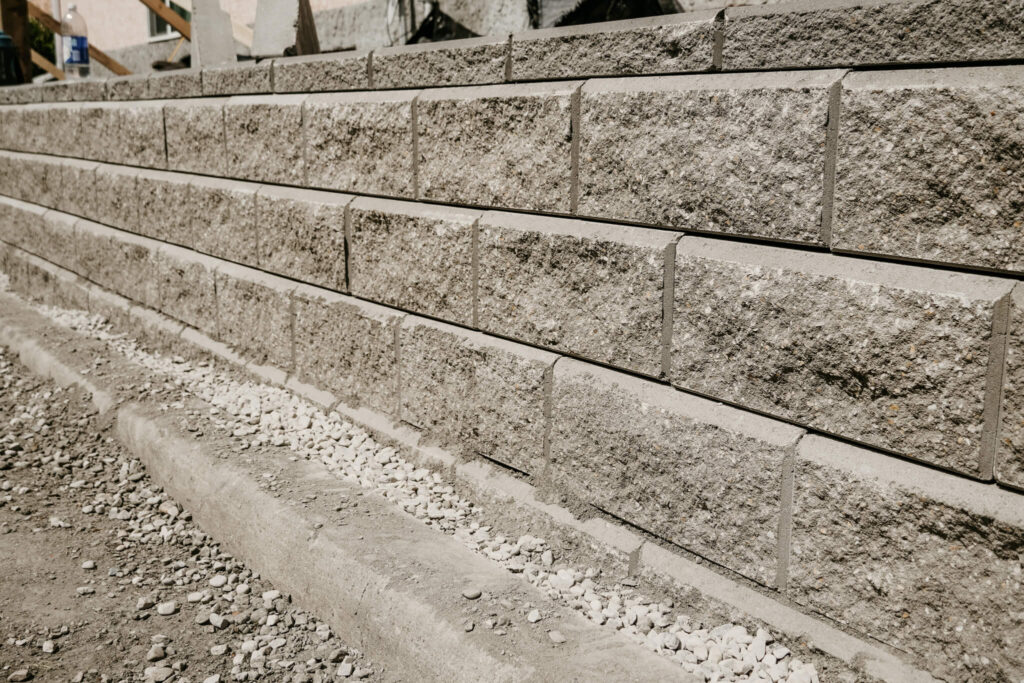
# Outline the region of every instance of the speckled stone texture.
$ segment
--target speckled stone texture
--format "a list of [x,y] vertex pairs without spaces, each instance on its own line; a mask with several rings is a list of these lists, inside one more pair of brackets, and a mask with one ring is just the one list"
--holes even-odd
[[45,85],[41,90],[41,102],[99,101],[103,101],[105,97],[106,81],[99,79],[85,79],[79,80],[70,79],[61,81],[55,81]]
[[296,372],[301,380],[333,393],[353,407],[367,406],[390,415],[396,415],[398,395],[397,330],[405,314],[349,297],[299,285],[295,292],[295,338]]
[[307,283],[346,292],[345,208],[352,200],[353,196],[295,188],[264,186],[259,189],[256,198],[257,225],[259,233],[259,267]]
[[1013,285],[1005,280],[767,247],[684,236],[677,247],[672,382],[678,386],[971,475],[984,476],[982,441],[992,332],[996,310]]
[[10,191],[9,195],[46,207],[55,208],[64,189],[61,183],[62,164],[63,159],[52,157],[7,153],[5,157],[9,169]]
[[139,203],[140,197],[137,191],[137,178],[140,173],[139,169],[102,164],[95,169],[92,177],[93,183],[89,197],[87,218],[100,223],[132,232],[139,232]]
[[193,248],[206,254],[249,265],[256,265],[258,261],[258,238],[255,217],[255,196],[258,185],[217,178],[195,178],[190,186],[189,203],[188,208],[192,216],[191,225],[193,240]]
[[267,364],[289,372],[293,368],[291,293],[295,286],[292,282],[234,264],[221,264],[215,274],[217,304],[218,333],[221,340],[249,359],[260,364]]
[[276,93],[361,90],[369,88],[369,51],[356,52],[355,51],[277,58],[273,62],[273,86]]
[[417,101],[419,198],[473,205],[567,213],[571,212],[572,164],[571,103],[581,83],[570,82],[427,90]]
[[1019,27],[1024,12],[1024,0],[838,0],[804,0],[774,6],[727,8],[723,60],[724,70],[923,63],[969,62],[1020,57],[1024,50],[1024,34]]
[[1002,406],[1000,432],[994,465],[995,477],[999,482],[1024,490],[1024,285],[1018,284],[1012,292],[1006,351],[1006,362],[1003,379]]
[[502,83],[505,79],[509,43],[507,35],[430,43],[387,47],[375,50],[372,57],[372,76],[374,88],[408,88]]
[[148,84],[148,96],[155,99],[170,99],[199,97],[203,95],[201,70],[195,69],[177,69],[173,70],[154,72],[150,74]]
[[918,655],[922,665],[943,681],[1018,681],[1024,674],[1024,617],[1019,610],[1024,539],[1024,501],[1020,494],[981,484],[811,435],[801,442],[795,482],[789,588],[795,600],[898,648]]
[[70,267],[74,267],[74,240],[73,231],[74,219],[63,214],[48,212],[43,207],[7,198],[0,198],[1,205],[0,210],[0,239],[25,251]]
[[217,307],[214,280],[214,270],[219,263],[213,259],[179,247],[162,246],[156,254],[156,275],[159,281],[160,302],[158,308],[163,313],[192,326],[214,337],[218,337],[217,322]]
[[262,94],[272,92],[272,60],[264,60],[259,62],[249,61],[222,66],[207,68],[202,70],[202,94],[206,96],[251,94]]
[[412,100],[417,93],[413,91],[311,95],[304,106],[307,185],[317,188],[406,197],[414,194],[413,162]]
[[57,196],[56,209],[66,213],[78,216],[85,216],[89,214],[92,201],[94,170],[100,165],[96,162],[73,159],[64,159],[60,171],[60,191]]
[[303,184],[305,173],[303,154],[303,126],[302,105],[305,95],[275,95],[271,96],[237,97],[230,98],[224,108],[224,121],[228,176],[250,180],[296,185]]
[[466,325],[473,325],[474,266],[473,261],[473,234],[480,212],[406,202],[359,197],[350,207],[349,243],[349,276],[351,293],[384,304]]
[[194,213],[191,209],[191,194],[190,183],[192,177],[184,174],[145,170],[137,176],[138,204],[138,223],[132,231],[174,244],[193,246],[193,225]]
[[563,357],[555,366],[551,414],[550,457],[545,484],[566,495],[587,502],[766,585],[776,585],[777,551],[783,472],[802,430],[677,391],[669,387]]
[[[161,169],[166,167],[166,157],[163,112],[163,102],[114,102],[94,106],[98,113],[91,127],[86,119],[82,120],[80,135],[89,136],[88,150],[92,153],[83,156],[106,162]],[[83,105],[83,110],[91,109],[94,105]]]
[[26,235],[41,230],[36,226],[42,219],[46,209],[36,205],[23,202],[13,198],[0,196],[0,241],[20,248],[26,241]]
[[579,215],[626,220],[688,230],[756,236],[784,241],[821,244],[826,138],[830,92],[837,84],[842,71],[742,74],[599,80],[587,83],[582,91],[579,164]]
[[4,245],[0,245],[0,269],[8,273],[10,279],[9,283],[12,290],[20,293],[27,298],[45,305],[72,309],[89,310],[88,295],[82,287],[83,281],[76,275],[60,269],[47,262],[11,248],[9,256],[5,258],[2,252]]
[[1024,176],[1024,126],[1020,123],[1024,104],[1024,66],[854,73],[844,79],[838,153],[833,248],[1024,273],[1024,186],[1012,179]]
[[142,73],[111,78],[105,81],[105,99],[109,101],[123,101],[140,100],[148,97],[149,73]]
[[42,92],[45,86],[34,84],[25,84],[27,85],[9,86],[0,88],[0,104],[28,104],[42,102]]
[[614,226],[574,220],[506,213],[490,212],[482,218],[479,234],[479,326],[483,330],[657,377],[663,372],[664,295],[666,267],[672,268],[677,234],[618,225]]
[[226,175],[228,168],[228,157],[225,139],[225,126],[223,106],[227,102],[227,98],[207,98],[203,99],[189,99],[165,103],[166,136],[168,168],[172,170],[217,175]]
[[598,76],[678,73],[711,70],[717,63],[715,10],[686,14],[545,29],[513,35],[510,80],[538,80]]
[[401,419],[423,429],[431,440],[451,450],[468,455],[477,453],[530,474],[539,474],[543,468],[544,413],[552,366],[557,357],[553,354],[409,315],[402,324],[400,344],[401,386]]
[[159,280],[154,275],[157,265],[152,241],[85,220],[79,220],[75,225],[75,271],[92,282],[145,306],[155,307],[159,305]]

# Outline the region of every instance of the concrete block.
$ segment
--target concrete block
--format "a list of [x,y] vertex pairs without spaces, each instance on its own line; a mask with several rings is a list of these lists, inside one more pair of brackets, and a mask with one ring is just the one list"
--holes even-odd
[[430,439],[455,452],[476,453],[528,473],[539,474],[543,468],[545,408],[549,392],[551,370],[557,355],[441,323],[410,316],[403,321],[400,333],[400,395],[401,419],[425,431]]
[[255,218],[255,197],[258,185],[218,178],[195,178],[191,184],[189,193],[191,215],[192,247],[201,252],[236,262],[254,265],[258,263],[258,237]]
[[150,73],[139,73],[111,78],[105,81],[105,99],[109,101],[129,101],[147,99],[149,90],[148,86]]
[[555,366],[551,411],[550,457],[544,483],[559,493],[593,505],[767,586],[776,586],[783,482],[801,432],[798,428],[677,391],[669,387],[563,357]]
[[405,314],[394,310],[309,286],[298,285],[294,293],[296,373],[301,380],[331,392],[349,404],[355,406],[365,405],[390,415],[397,415],[398,387],[398,357],[397,330]]
[[94,175],[99,162],[71,159],[62,159],[60,171],[60,192],[57,196],[56,209],[66,213],[84,217],[89,215],[92,203]]
[[0,88],[0,103],[5,105],[38,103],[42,101],[42,92],[45,86],[34,84],[24,84],[26,85],[9,86]]
[[164,110],[166,133],[168,168],[172,170],[217,175],[226,175],[228,170],[228,158],[225,134],[224,106],[228,98],[205,98],[201,99],[188,99],[165,103]]
[[1012,291],[1006,342],[1006,361],[1003,379],[1000,430],[994,466],[994,477],[1001,483],[1024,490],[1024,287],[1019,284]]
[[565,213],[572,211],[572,139],[571,108],[581,83],[569,82],[426,90],[417,101],[417,134],[419,198],[464,204]]
[[15,252],[11,255],[14,262],[10,264],[13,268],[11,275],[11,288],[27,298],[47,306],[54,306],[65,308],[88,310],[88,297],[82,280],[75,275],[48,262],[23,252]]
[[191,7],[193,29],[190,42],[191,58],[191,66],[205,69],[221,65],[232,65],[236,63],[236,47],[230,15],[221,6],[220,0],[192,0]]
[[405,197],[414,195],[413,168],[413,100],[418,91],[325,94],[308,96],[304,108],[307,184],[318,188]]
[[509,48],[509,36],[487,36],[478,38],[388,47],[374,50],[371,65],[373,87],[378,89],[487,84],[500,83],[505,81]]
[[782,241],[824,244],[826,134],[831,99],[837,95],[840,70],[765,74],[708,75],[600,80],[585,84],[581,100],[579,158],[579,215],[619,219],[688,230],[747,235]]
[[148,87],[148,96],[155,99],[170,99],[199,97],[203,95],[202,88],[202,72],[198,69],[177,69],[173,70],[152,72],[149,76]]
[[159,287],[159,278],[153,276],[157,271],[156,247],[151,240],[85,220],[79,220],[75,225],[76,258],[77,272],[94,283],[143,305],[155,308],[160,304]]
[[1024,273],[1024,189],[1009,179],[1024,175],[1024,158],[1011,150],[1024,143],[1019,113],[1024,109],[1024,66],[951,69],[879,71],[852,74],[844,79],[840,123],[832,249],[868,253]]
[[271,74],[272,60],[250,61],[228,64],[211,68],[204,68],[202,72],[202,94],[206,96],[251,94],[263,94],[273,92]]
[[44,224],[44,217],[49,212],[46,208],[7,197],[0,197],[0,240],[31,253],[38,253],[42,249],[63,246],[70,250],[71,262],[73,262],[73,223],[69,224],[64,234],[57,234],[62,240],[62,244],[50,245],[45,242],[53,237],[60,225],[56,221],[51,228]]
[[667,370],[668,323],[665,319],[666,302],[670,302],[677,233],[530,215],[490,212],[481,219],[479,235],[479,327],[483,330],[657,377]]
[[804,0],[785,4],[727,8],[722,68],[728,71],[750,69],[989,61],[1017,57],[1024,51],[1024,36],[1018,29],[1024,5],[1020,0]]
[[54,209],[63,191],[61,183],[62,158],[15,153],[7,153],[14,187],[11,195],[29,202]]
[[138,195],[138,220],[134,232],[175,244],[193,246],[193,217],[195,213],[191,203],[190,176],[182,174],[159,171],[143,170],[137,177],[136,184]]
[[808,436],[801,442],[795,476],[789,591],[798,602],[904,651],[917,655],[940,680],[1018,680],[1024,673],[1024,625],[1021,614],[1010,606],[1018,604],[1021,578],[1020,548],[1024,545],[1024,505],[1019,494],[970,481],[817,436]]
[[220,339],[254,362],[271,365],[287,372],[293,369],[291,292],[295,285],[291,282],[265,273],[233,264],[222,264],[215,273],[216,285],[218,328]]
[[137,179],[140,174],[140,169],[102,164],[93,171],[92,178],[93,184],[88,203],[88,213],[85,217],[102,224],[136,233],[140,232],[139,225],[139,210],[140,196],[137,191]]
[[355,295],[388,305],[466,325],[473,325],[474,273],[474,231],[481,212],[372,198],[358,198],[350,206],[348,238],[348,267],[350,291]]
[[[82,120],[80,134],[91,138],[92,144],[88,146],[92,153],[89,157],[100,161],[159,169],[166,168],[166,145],[164,127],[163,103],[159,101],[118,102],[90,105],[82,109],[94,108],[96,114],[95,127],[91,127],[87,117]],[[91,112],[85,111],[86,117]]]
[[340,91],[349,90],[364,90],[369,88],[369,51],[350,51],[278,58],[273,59],[273,85],[275,93]]
[[1001,356],[994,333],[1005,316],[1013,281],[762,246],[684,236],[677,247],[672,382],[680,387],[794,421],[844,437],[978,477],[990,478],[995,415],[989,413],[997,403]]
[[156,255],[156,273],[159,283],[159,310],[165,314],[194,327],[213,337],[217,337],[217,308],[214,273],[219,261],[176,246],[162,245]]
[[105,100],[106,83],[104,79],[70,79],[48,83],[40,90],[40,98],[42,102],[101,101]]
[[264,186],[257,191],[256,208],[259,248],[258,263],[261,268],[304,282],[346,292],[345,208],[353,200],[353,196],[296,188]]
[[715,19],[721,14],[718,10],[536,30],[512,35],[510,80],[540,80],[597,76],[656,74],[710,71],[720,64],[721,34]]
[[224,106],[224,124],[228,175],[244,179],[302,186],[305,176],[302,105],[306,95],[272,95],[264,96],[231,97]]

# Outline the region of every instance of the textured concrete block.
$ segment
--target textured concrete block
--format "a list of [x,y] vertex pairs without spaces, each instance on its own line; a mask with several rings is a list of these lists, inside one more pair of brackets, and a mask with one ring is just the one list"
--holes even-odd
[[291,292],[295,285],[289,281],[234,264],[222,264],[215,273],[216,285],[218,328],[220,339],[257,363],[268,364],[287,372],[293,368]]
[[718,10],[684,14],[544,29],[512,35],[510,80],[537,80],[599,76],[677,73],[713,70],[720,62],[721,36],[716,21]]
[[[44,222],[44,217],[48,212],[47,208],[6,197],[0,197],[0,240],[31,253],[38,253],[40,248],[45,249],[54,246],[67,246],[73,259],[73,222],[69,224],[66,233],[59,236],[64,244],[47,245],[46,241],[54,235],[54,229],[48,229]],[[55,227],[60,227],[58,223]]]
[[671,302],[671,277],[678,234],[653,230],[537,216],[491,212],[481,219],[479,238],[479,327],[487,331],[658,377],[667,367],[668,330],[664,307]]
[[1024,157],[1015,151],[1024,145],[1024,127],[1019,123],[1024,106],[1024,66],[852,73],[843,80],[832,248],[1024,273],[1024,187],[1011,179],[1024,176]]
[[146,99],[148,95],[149,72],[111,78],[105,81],[105,99],[109,101],[129,101]]
[[201,71],[197,69],[176,69],[167,71],[158,71],[150,74],[148,85],[148,96],[155,99],[193,98],[203,96],[202,87]]
[[24,84],[26,85],[8,86],[0,88],[0,104],[27,104],[42,102],[42,92],[45,86],[36,84]]
[[1003,380],[1000,431],[994,466],[995,477],[999,482],[1024,490],[1024,286],[1018,284],[1013,290],[1008,322],[1005,370]]
[[545,479],[556,490],[596,506],[765,585],[776,585],[783,479],[801,432],[798,428],[677,391],[669,387],[563,357],[555,366],[551,414],[550,457]]
[[839,71],[762,74],[711,75],[601,80],[585,84],[581,98],[579,169],[579,215],[620,219],[689,230],[749,235],[791,242],[824,243],[823,202],[826,195],[825,151],[830,99],[838,96]]
[[280,58],[273,59],[273,85],[275,93],[340,91],[349,90],[363,90],[369,88],[369,51],[348,51]]
[[481,212],[380,199],[360,198],[351,204],[348,240],[349,287],[352,294],[381,303],[467,325],[473,325],[474,270],[473,253],[474,229]]
[[198,329],[214,337],[218,337],[217,322],[217,308],[214,275],[218,262],[214,259],[178,247],[162,245],[156,255],[156,275],[158,279],[160,296],[158,308],[161,312]]
[[100,101],[105,100],[106,81],[99,79],[67,79],[46,84],[40,91],[42,102]]
[[258,237],[255,218],[255,196],[258,185],[218,178],[195,178],[190,186],[189,207],[192,216],[191,229],[193,240],[192,246],[198,251],[236,262],[254,265],[258,263]]
[[414,193],[413,170],[413,130],[412,103],[417,91],[313,95],[306,100],[304,109],[307,182],[310,187],[394,196],[412,197]]
[[508,36],[489,36],[479,38],[397,46],[378,49],[373,52],[371,69],[374,88],[408,88],[501,83],[505,80],[509,47]]
[[156,308],[159,304],[159,278],[153,276],[158,271],[154,244],[151,240],[117,230],[87,220],[79,220],[75,225],[76,259],[78,273],[94,283],[143,305]]
[[61,183],[62,158],[15,153],[6,153],[11,175],[12,195],[27,202],[29,202],[54,209],[63,191]]
[[424,92],[417,101],[417,136],[419,187],[419,198],[467,204],[567,213],[572,210],[572,139],[571,108],[581,83],[569,82],[433,90]]
[[1014,58],[1024,53],[1024,35],[1020,30],[1020,19],[1024,12],[1024,2],[1017,0],[805,0],[774,5],[727,8],[723,61],[724,70],[922,63],[970,62]]
[[228,157],[225,139],[225,123],[223,106],[227,102],[227,98],[208,98],[204,99],[189,99],[165,103],[164,110],[166,129],[168,168],[172,170],[218,175],[226,175],[228,168]]
[[137,191],[137,179],[140,174],[140,169],[102,164],[97,166],[92,175],[93,184],[89,198],[87,218],[93,221],[132,232],[139,232],[139,207],[140,197]]
[[994,326],[1005,313],[1012,281],[768,247],[684,236],[677,247],[672,382],[681,387],[978,477],[990,476],[993,401],[998,401],[998,350],[992,348]]
[[138,220],[134,232],[172,243],[188,246],[193,246],[193,217],[195,213],[192,207],[190,186],[191,176],[160,171],[143,170],[137,177],[136,184],[138,195]]
[[[88,158],[114,163],[161,169],[166,167],[166,146],[164,128],[163,103],[158,101],[118,102],[82,106],[83,117],[80,134],[91,140]],[[89,125],[90,108],[96,113],[94,128]]]
[[422,429],[444,446],[458,452],[477,453],[528,473],[539,474],[543,467],[545,407],[549,392],[551,369],[557,356],[549,353],[440,323],[410,316],[403,321],[400,334],[401,419]]
[[301,380],[331,392],[353,406],[365,405],[391,415],[397,414],[398,388],[398,346],[397,329],[405,315],[397,311],[312,287],[298,285],[294,295],[296,372]]
[[91,208],[95,169],[100,165],[96,162],[73,159],[63,159],[60,170],[60,186],[61,190],[57,197],[56,209],[66,213],[84,217],[89,215]]
[[817,436],[809,436],[801,442],[795,477],[789,588],[795,600],[924,660],[932,674],[943,680],[1017,680],[1024,676],[1024,617],[1018,609],[1021,587],[1021,548],[1024,544],[1024,505],[1019,494],[976,483]]
[[256,198],[259,241],[259,266],[264,269],[308,283],[340,291],[346,291],[345,208],[354,197],[347,195],[295,188],[264,186],[259,189]]
[[224,120],[228,175],[249,180],[301,185],[305,177],[302,105],[306,95],[274,95],[250,97],[233,97],[224,105]]
[[202,70],[202,94],[206,96],[273,93],[271,75],[272,60],[257,61],[231,63]]

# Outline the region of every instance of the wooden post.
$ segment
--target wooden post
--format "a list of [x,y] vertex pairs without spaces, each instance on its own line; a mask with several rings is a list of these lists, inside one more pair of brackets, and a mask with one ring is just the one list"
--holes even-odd
[[0,28],[12,38],[18,55],[19,62],[25,82],[30,82],[32,73],[31,45],[28,22],[28,0],[0,0]]

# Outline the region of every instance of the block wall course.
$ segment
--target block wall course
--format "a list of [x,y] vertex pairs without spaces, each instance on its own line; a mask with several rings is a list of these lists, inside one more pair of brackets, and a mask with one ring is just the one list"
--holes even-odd
[[274,93],[304,93],[330,91],[364,90],[369,88],[370,51],[348,51],[343,52],[280,58],[275,58],[272,65]]
[[160,171],[142,170],[136,178],[138,197],[138,223],[129,230],[157,239],[179,245],[192,246],[194,242],[193,229],[193,215],[190,190],[191,176],[183,174]]
[[206,96],[272,93],[272,60],[261,61],[247,61],[202,69],[201,81],[202,85],[202,94]]
[[159,282],[159,299],[158,310],[215,338],[219,337],[217,322],[217,308],[214,272],[220,263],[216,260],[183,248],[162,244],[155,256],[156,267],[155,276]]
[[0,104],[28,104],[41,102],[43,86],[36,84],[26,84],[0,88]]
[[75,159],[65,159],[61,161],[60,172],[60,184],[61,190],[57,197],[55,209],[66,213],[84,217],[88,215],[91,209],[94,177],[98,162]]
[[[156,308],[159,304],[159,279],[153,276],[157,271],[156,246],[151,240],[114,229],[86,220],[79,219],[74,225],[75,265],[72,270],[95,283],[143,305]],[[51,216],[64,216],[51,212]],[[60,265],[66,265],[55,260]]]
[[660,384],[564,358],[555,365],[551,413],[550,458],[544,480],[555,489],[590,504],[766,585],[776,585],[783,476],[803,430],[671,389]]
[[[33,254],[42,248],[46,249],[48,245],[40,243],[53,236],[43,223],[48,210],[44,207],[7,197],[0,197],[0,240]],[[73,266],[73,227],[68,227],[72,234],[60,235],[71,249],[71,263]]]
[[87,212],[86,218],[113,227],[133,232],[139,232],[139,210],[140,196],[137,190],[137,180],[142,171],[129,167],[101,164],[93,170],[91,191],[85,197]]
[[[166,168],[166,152],[163,108],[164,102],[157,100],[142,102],[120,102],[78,105],[77,114],[81,115],[78,132],[83,138],[87,152],[81,156],[102,161],[158,169]],[[53,144],[65,137],[60,128],[54,128],[51,132],[56,133]]]
[[303,185],[305,178],[303,139],[303,102],[306,95],[234,96],[224,105],[224,125],[228,175],[236,178],[292,185]]
[[474,232],[481,212],[372,198],[358,198],[350,206],[348,236],[350,289],[353,294],[384,304],[466,325],[473,325],[474,287]]
[[506,35],[500,35],[432,43],[405,45],[381,48],[373,51],[371,66],[373,87],[379,89],[492,84],[505,81],[510,38]]
[[68,80],[55,81],[45,84],[41,90],[41,102],[47,102],[98,101],[105,100],[106,82],[101,79],[66,79]]
[[677,248],[672,380],[677,386],[978,477],[990,478],[991,454],[982,445],[994,424],[985,414],[994,397],[991,379],[993,327],[1007,305],[1012,281],[760,246],[684,237]]
[[149,96],[149,73],[139,73],[110,78],[105,81],[105,90],[103,99],[110,101],[127,101],[145,99]]
[[1024,160],[1019,151],[1024,142],[1021,114],[1024,109],[1024,66],[868,72],[851,74],[843,82],[836,184],[836,216],[833,226],[833,249],[1024,273],[1024,186],[1015,180],[1024,175]]
[[200,252],[239,263],[250,265],[258,265],[258,236],[256,224],[256,203],[255,198],[259,185],[218,178],[197,178],[189,184],[189,209],[191,222],[192,246]]
[[170,170],[218,175],[226,175],[228,171],[228,158],[225,127],[224,108],[227,98],[206,98],[202,99],[188,99],[166,102],[164,106],[168,166]]
[[624,220],[688,230],[752,236],[791,242],[823,244],[823,203],[827,181],[825,170],[828,114],[837,92],[841,71],[757,74],[733,74],[599,80],[586,83],[581,96],[579,166],[579,215]]
[[954,477],[850,445],[810,435],[801,442],[795,477],[791,558],[789,570],[790,593],[798,602],[904,651],[916,654],[932,674],[943,680],[1017,680],[1024,674],[1024,630],[1019,612],[1011,606],[1018,604],[1021,587],[1021,548],[1024,543],[1024,511],[1019,494]]
[[1013,290],[1009,315],[1005,370],[1003,379],[999,442],[997,446],[994,468],[995,479],[1001,483],[1024,490],[1024,285],[1018,284]]
[[289,373],[293,367],[291,293],[296,284],[284,279],[234,264],[222,264],[215,271],[218,330],[220,340],[236,349],[239,353],[260,364],[267,363]]
[[673,269],[676,233],[555,218],[488,211],[481,220],[479,234],[479,325],[482,330],[657,377],[664,369],[666,271]]
[[201,71],[197,69],[176,69],[165,71],[158,71],[150,73],[147,85],[149,97],[160,99],[190,98],[203,96]]

